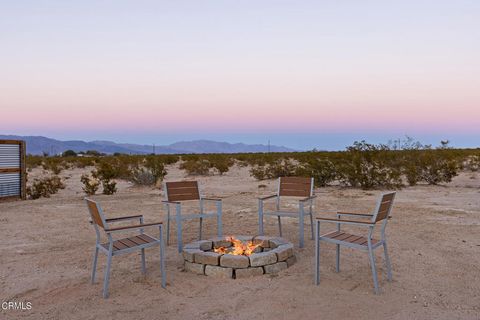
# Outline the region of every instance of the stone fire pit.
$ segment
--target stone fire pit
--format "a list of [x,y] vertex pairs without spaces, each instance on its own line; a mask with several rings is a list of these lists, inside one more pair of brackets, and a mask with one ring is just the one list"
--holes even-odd
[[[289,267],[296,262],[293,244],[283,238],[275,237],[259,236],[255,237],[249,236],[235,236],[233,237],[222,237],[198,241],[185,245],[183,249],[184,266],[186,271],[198,274],[223,278],[232,278],[236,279],[265,274],[274,274]],[[237,255],[231,253],[238,249],[239,243],[243,244],[245,248],[249,247],[244,254]]]

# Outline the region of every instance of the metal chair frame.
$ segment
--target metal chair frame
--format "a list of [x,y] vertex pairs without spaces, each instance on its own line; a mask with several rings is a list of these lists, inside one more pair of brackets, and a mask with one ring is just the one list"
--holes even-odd
[[[258,199],[259,230],[259,235],[264,235],[264,216],[277,216],[278,221],[279,235],[281,237],[283,236],[282,231],[281,217],[290,217],[299,218],[299,247],[304,248],[304,220],[305,216],[310,216],[311,234],[311,239],[314,239],[313,215],[314,203],[314,199],[317,197],[313,194],[314,190],[314,178],[311,178],[311,184],[309,196],[299,200],[299,208],[297,212],[284,211],[280,209],[281,205],[281,196],[280,194],[281,182],[282,176],[278,180],[277,194],[264,197]],[[267,212],[264,211],[264,201],[274,199],[275,199],[275,211]],[[305,213],[305,205],[308,205],[308,211]]]
[[[108,299],[109,293],[109,285],[111,264],[113,256],[125,254],[140,250],[141,252],[141,268],[142,274],[146,274],[145,249],[156,245],[160,245],[160,257],[161,285],[164,289],[166,286],[165,252],[163,237],[163,222],[150,223],[144,224],[143,215],[128,216],[110,219],[106,219],[101,206],[95,201],[85,198],[96,234],[96,240],[91,278],[91,284],[95,283],[96,270],[99,252],[103,253],[108,256],[104,274],[103,297]],[[150,242],[142,244],[137,244],[126,248],[120,249],[114,247],[116,239],[111,235],[114,233],[123,232],[137,230],[139,231],[139,237],[146,237]],[[140,224],[134,225],[110,228],[109,224],[116,222],[139,219]],[[158,239],[144,233],[144,227],[158,227],[159,229],[159,237]],[[101,229],[104,231],[109,242],[105,244],[101,243]],[[97,212],[91,212],[95,210],[90,207],[89,203],[93,205]],[[120,240],[130,239],[128,238],[121,238]]]
[[[199,235],[198,239],[202,240],[203,220],[205,218],[217,218],[217,236],[221,237],[223,233],[222,228],[222,200],[217,198],[210,198],[200,195],[198,199],[191,199],[194,200],[198,200],[199,204],[200,213],[186,214],[182,212],[182,201],[169,201],[168,188],[167,183],[164,183],[165,199],[163,202],[167,211],[167,245],[170,245],[170,221],[175,220],[177,228],[177,245],[179,254],[183,249],[182,221],[189,220],[199,219]],[[216,207],[216,212],[206,213],[205,210],[205,201],[211,201],[215,203]],[[172,218],[171,210],[171,206],[175,206],[175,216]],[[198,184],[197,182],[198,193],[200,194]]]
[[[340,246],[344,246],[364,251],[368,253],[373,278],[374,286],[374,290],[375,294],[379,294],[379,289],[378,280],[375,262],[374,250],[383,245],[388,281],[392,280],[391,264],[387,247],[387,241],[385,233],[386,226],[390,217],[396,192],[383,193],[377,203],[375,210],[373,214],[350,213],[344,212],[337,212],[337,219],[321,218],[316,218],[315,255],[315,284],[319,286],[320,278],[320,242],[324,241],[336,244],[336,272],[340,272]],[[337,223],[337,232],[341,234],[341,225],[350,225],[368,228],[368,235],[365,237],[354,235],[344,239],[337,239],[330,237],[325,237],[331,233],[320,236],[320,226],[321,222]],[[373,239],[374,227],[381,221],[380,231],[381,239],[377,241]],[[358,218],[370,218],[370,221],[345,220],[341,220],[341,216],[346,216]],[[360,241],[345,241],[351,237],[357,238]],[[388,209],[382,211],[383,205],[388,201]],[[391,197],[391,200],[384,201],[385,197]],[[366,237],[366,245],[364,243]]]

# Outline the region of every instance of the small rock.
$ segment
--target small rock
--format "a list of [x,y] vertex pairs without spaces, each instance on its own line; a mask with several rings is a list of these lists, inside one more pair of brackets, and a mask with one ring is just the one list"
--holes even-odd
[[233,268],[227,268],[216,266],[207,265],[205,268],[205,275],[210,276],[221,278],[230,278],[230,280],[233,276]]
[[286,262],[280,262],[273,264],[264,266],[265,272],[267,274],[274,274],[279,272],[287,268],[288,267]]
[[273,238],[272,237],[264,236],[257,236],[253,239],[253,243],[257,245],[259,245],[264,248],[269,248],[270,246],[269,240]]
[[199,249],[205,251],[211,250],[212,248],[212,241],[208,240],[199,240],[185,245],[184,248],[185,249]]
[[236,279],[246,278],[259,275],[263,275],[264,271],[262,267],[250,267],[252,268],[240,269],[236,269],[235,271],[235,275]]
[[276,248],[281,245],[288,244],[290,243],[287,240],[280,237],[275,237],[277,238],[273,238],[269,241],[270,245],[270,248]]
[[194,262],[194,255],[195,253],[199,253],[203,252],[202,250],[198,249],[194,249],[184,248],[183,252],[182,250],[182,255],[184,259],[185,260],[190,262]]
[[205,265],[201,264],[193,263],[186,261],[184,263],[184,268],[185,270],[196,274],[199,274],[204,275]]
[[284,261],[288,259],[289,257],[293,256],[293,244],[285,244],[279,246],[270,252],[275,252],[277,255],[277,260],[280,261]]
[[220,265],[224,267],[243,268],[247,268],[249,265],[249,258],[246,256],[240,255],[224,254],[220,259]]
[[218,265],[219,263],[220,254],[219,254],[215,252],[205,252],[201,251],[194,254],[194,259],[195,263],[198,263],[210,265]]
[[213,246],[214,248],[223,247],[229,247],[233,244],[226,238],[228,237],[218,237],[211,239],[213,242]]
[[288,267],[289,267],[296,263],[297,260],[295,255],[294,255],[290,257],[284,262],[286,262]]
[[271,252],[263,252],[261,253],[256,253],[249,256],[250,262],[251,267],[262,266],[269,264],[272,264],[276,262],[277,262],[277,257],[275,253]]

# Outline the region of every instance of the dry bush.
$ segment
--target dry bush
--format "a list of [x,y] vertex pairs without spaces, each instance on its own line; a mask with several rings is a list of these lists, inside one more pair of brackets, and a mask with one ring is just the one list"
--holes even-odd
[[83,185],[82,189],[85,193],[87,195],[95,195],[98,190],[100,184],[100,180],[94,175],[91,176],[87,174],[83,174],[81,177],[81,181]]
[[34,180],[31,186],[27,187],[27,196],[31,199],[37,199],[43,197],[49,198],[51,194],[56,194],[60,189],[64,189],[65,187],[64,183],[62,182],[61,178],[55,175],[55,176],[46,177],[41,179],[34,179]]

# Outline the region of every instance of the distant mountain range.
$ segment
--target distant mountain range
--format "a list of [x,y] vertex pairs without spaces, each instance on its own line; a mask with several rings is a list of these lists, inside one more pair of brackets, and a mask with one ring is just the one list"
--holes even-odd
[[[121,143],[117,143],[109,141],[93,141],[87,142],[79,140],[66,141],[62,141],[41,136],[30,136],[0,135],[0,139],[11,140],[26,140],[27,154],[39,155],[45,153],[52,155],[59,154],[67,150],[72,150],[76,152],[92,150],[108,154],[118,153],[133,154],[148,154],[153,153],[153,145],[145,145]],[[202,153],[239,153],[272,152],[292,152],[296,150],[281,146],[268,146],[260,144],[251,145],[242,143],[231,144],[231,143],[206,140],[195,140],[193,141],[183,141],[164,146],[155,146],[155,154],[162,154]]]

